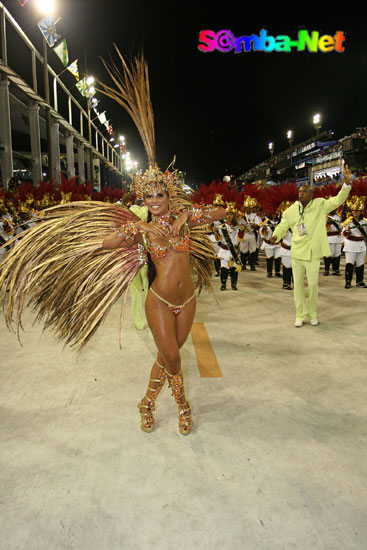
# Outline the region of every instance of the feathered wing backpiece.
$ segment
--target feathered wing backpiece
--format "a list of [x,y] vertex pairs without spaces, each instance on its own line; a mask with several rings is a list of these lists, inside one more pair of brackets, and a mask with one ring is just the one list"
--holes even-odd
[[101,59],[109,75],[115,84],[116,88],[110,86],[100,82],[101,89],[99,91],[118,102],[128,113],[134,122],[138,130],[144,145],[148,159],[148,165],[154,166],[156,164],[155,151],[155,143],[154,116],[151,102],[148,69],[147,63],[142,53],[137,57],[135,57],[131,68],[129,68],[121,53],[115,44],[113,44],[121,61],[122,67],[122,73],[113,60],[109,62],[102,58]]
[[15,326],[19,337],[23,308],[29,305],[34,307],[38,320],[42,320],[46,328],[52,328],[65,343],[82,349],[104,320],[112,305],[125,293],[124,308],[126,300],[126,290],[144,262],[144,251],[138,246],[108,250],[101,248],[102,240],[127,221],[139,221],[138,217],[126,208],[106,203],[87,201],[57,206],[46,210],[42,221],[22,234],[20,241],[6,256],[0,267],[0,295],[8,328],[14,331]]
[[[7,255],[0,267],[0,295],[7,324],[11,330],[22,328],[22,312],[28,304],[34,307],[38,320],[42,320],[46,328],[52,328],[65,343],[82,349],[104,320],[112,305],[125,293],[121,321],[126,301],[126,291],[146,260],[146,253],[141,245],[105,251],[101,246],[102,240],[126,222],[141,220],[134,213],[125,208],[101,202],[87,201],[70,203],[45,210],[43,219],[34,227],[23,232],[19,242]],[[161,173],[156,165],[155,154],[154,119],[150,96],[147,64],[142,55],[134,59],[135,64],[130,70],[116,46],[122,65],[122,74],[114,62],[103,62],[117,89],[101,84],[103,93],[114,99],[125,108],[135,122],[144,144],[153,175]],[[212,272],[214,252],[203,228],[192,229],[190,242],[191,264],[197,279],[195,283],[199,290],[210,286],[210,276]],[[171,197],[173,209],[189,207],[191,202],[181,188]],[[164,177],[171,182],[175,174],[165,172]],[[5,244],[12,244],[19,236]]]
[[207,235],[207,229],[201,225],[191,230],[190,239],[190,252],[191,266],[194,276],[194,283],[200,294],[202,289],[212,289],[211,280],[212,275],[214,275],[214,267],[215,251]]

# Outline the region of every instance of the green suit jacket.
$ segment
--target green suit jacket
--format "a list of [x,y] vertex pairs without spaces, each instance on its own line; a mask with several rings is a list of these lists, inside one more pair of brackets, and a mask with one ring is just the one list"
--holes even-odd
[[[337,196],[328,199],[318,198],[311,200],[303,211],[302,204],[298,201],[285,210],[281,221],[275,229],[273,235],[277,236],[277,242],[285,235],[290,227],[293,236],[292,241],[291,256],[296,259],[307,260],[316,259],[325,256],[330,256],[330,249],[327,237],[326,224],[326,215],[340,206],[345,201],[349,194],[351,187],[344,184]],[[307,231],[307,235],[299,235],[297,227],[299,223],[305,223]]]

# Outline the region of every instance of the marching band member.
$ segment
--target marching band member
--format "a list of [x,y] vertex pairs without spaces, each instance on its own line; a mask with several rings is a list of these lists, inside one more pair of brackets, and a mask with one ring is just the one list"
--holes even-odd
[[[223,223],[220,221],[216,221],[211,224],[211,232],[207,235],[212,244],[215,252],[216,256],[214,260],[214,264],[216,273],[215,276],[220,277],[221,261],[218,256],[220,249],[220,243],[222,239],[222,235],[220,231],[220,227]],[[215,194],[213,202],[213,207],[222,207],[226,205],[223,200],[223,196],[220,194]]]
[[251,271],[256,271],[256,264],[257,232],[262,220],[254,211],[255,206],[258,204],[256,199],[248,196],[244,200],[243,208],[244,206],[244,216],[239,220],[239,224],[244,226],[245,231],[243,239],[240,243],[240,247],[241,261],[244,269],[246,269],[246,263],[249,262]]
[[281,250],[280,245],[272,244],[270,240],[273,234],[274,229],[278,223],[275,211],[270,215],[270,219],[266,218],[260,225],[260,233],[263,239],[261,247],[264,251],[266,256],[267,272],[267,277],[272,277],[273,262],[275,264],[275,277],[281,277],[280,269],[281,263]]
[[330,266],[332,265],[332,274],[336,276],[340,276],[340,263],[342,243],[342,238],[341,233],[342,229],[340,217],[335,209],[327,217],[326,227],[328,240],[330,248],[331,256],[327,257],[324,257],[324,277],[329,275]]
[[281,242],[281,260],[283,268],[283,284],[282,288],[286,290],[292,290],[292,268],[291,257],[292,237],[292,233],[290,229],[289,229],[283,238]]
[[347,204],[353,214],[343,222],[344,228],[342,232],[344,239],[344,248],[346,265],[345,268],[345,289],[351,288],[351,283],[353,276],[353,270],[355,264],[356,278],[356,287],[363,288],[367,288],[367,286],[364,282],[364,265],[366,258],[367,222],[363,217],[364,204],[365,198],[361,197],[353,196]]
[[218,256],[221,262],[221,268],[220,272],[221,280],[221,291],[225,291],[229,273],[230,273],[232,290],[237,290],[238,272],[241,271],[241,261],[238,254],[238,234],[240,229],[237,225],[236,216],[237,212],[235,203],[229,202],[227,205],[225,221],[220,227],[219,230],[221,235],[220,248]]
[[220,259],[218,258],[218,254],[220,250],[220,239],[221,237],[217,227],[216,226],[214,222],[210,227],[211,227],[211,231],[212,232],[208,233],[208,237],[211,242],[215,252],[216,257],[214,258],[215,276],[218,277],[220,276]]
[[[280,242],[281,242],[280,252],[283,271],[282,275],[283,279],[283,284],[282,289],[288,290],[292,290],[292,278],[293,280],[292,271],[291,255],[292,239],[292,233],[290,229],[288,230]],[[276,213],[279,219],[285,210],[293,203],[289,200],[285,200],[280,203],[277,209]]]

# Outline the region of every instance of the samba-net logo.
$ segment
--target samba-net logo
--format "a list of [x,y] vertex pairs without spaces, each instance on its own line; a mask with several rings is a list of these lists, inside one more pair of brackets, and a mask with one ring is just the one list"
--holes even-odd
[[266,29],[261,29],[260,34],[245,35],[236,37],[230,30],[222,30],[218,32],[211,30],[202,30],[199,34],[199,41],[198,48],[200,52],[208,53],[217,50],[223,53],[227,53],[233,51],[235,53],[245,53],[254,51],[271,52],[283,52],[288,53],[292,51],[302,52],[307,51],[313,53],[321,52],[324,53],[334,52],[343,53],[345,49],[344,45],[345,39],[345,33],[339,30],[333,35],[324,35],[320,36],[320,32],[316,31],[299,30],[297,38],[292,40],[290,36],[286,35],[273,36],[268,34]]

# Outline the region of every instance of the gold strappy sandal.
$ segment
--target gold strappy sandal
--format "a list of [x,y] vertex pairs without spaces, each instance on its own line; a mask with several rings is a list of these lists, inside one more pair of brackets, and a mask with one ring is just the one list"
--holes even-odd
[[171,387],[174,397],[179,408],[178,416],[179,422],[179,431],[181,435],[187,435],[191,432],[193,424],[191,416],[192,412],[192,408],[187,400],[182,404],[182,396],[184,395],[184,391],[183,378],[182,371],[176,375],[172,375],[166,371],[167,373],[169,386]]
[[[154,410],[155,412],[155,402],[158,396],[164,385],[166,378],[166,371],[165,367],[161,365],[156,361],[157,365],[160,367],[159,375],[159,379],[150,379],[150,382],[157,382],[157,388],[153,388],[147,387],[152,392],[151,397],[148,397],[146,393],[142,400],[137,405],[141,415],[141,424],[140,426],[142,430],[148,433],[154,431],[154,425],[155,421],[153,415]],[[147,399],[148,404],[144,404],[144,399]],[[142,412],[142,409],[146,409],[146,412]]]

